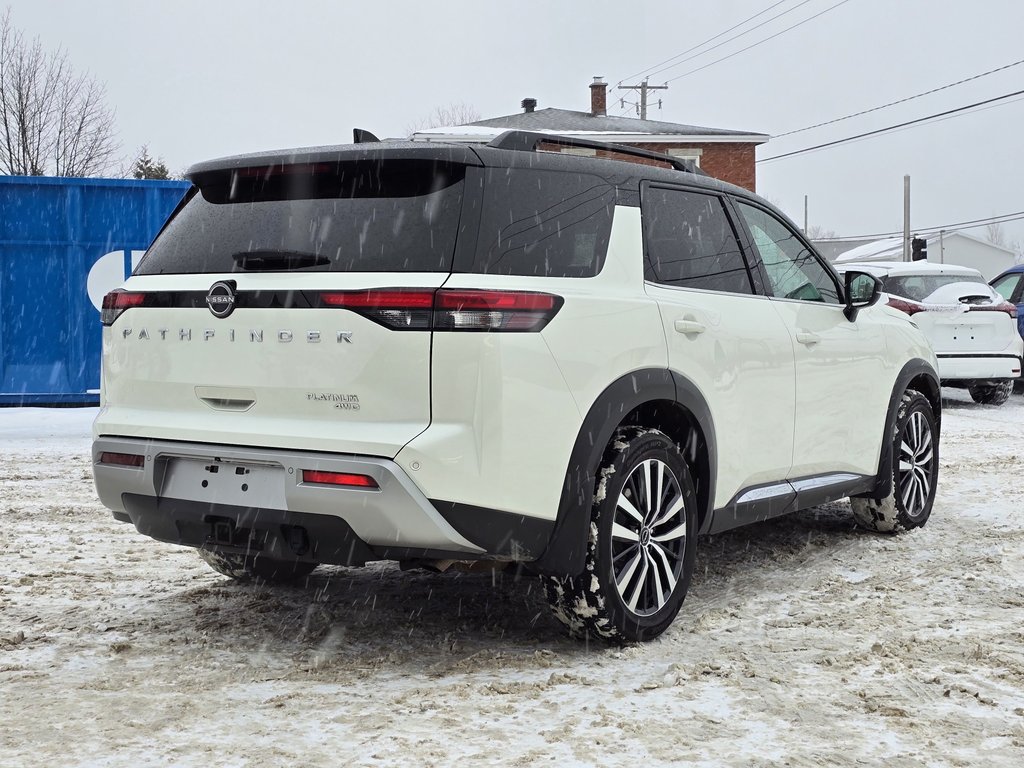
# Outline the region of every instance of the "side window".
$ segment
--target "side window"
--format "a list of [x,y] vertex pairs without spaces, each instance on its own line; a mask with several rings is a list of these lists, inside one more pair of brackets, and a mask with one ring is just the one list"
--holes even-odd
[[840,303],[838,286],[831,274],[793,232],[779,219],[763,210],[736,200],[737,206],[745,220],[766,270],[775,297],[836,304]]
[[465,271],[484,274],[559,277],[593,277],[601,271],[607,251],[616,199],[616,187],[605,180],[594,175],[526,169],[491,168],[484,170],[483,208],[474,263]]
[[1005,276],[991,285],[1002,297],[1008,301],[1012,301],[1014,295],[1017,289],[1021,279],[1021,273],[1016,273]]
[[750,294],[753,290],[746,263],[721,200],[716,196],[681,190],[647,186],[642,193],[642,211],[646,244],[645,263],[645,278],[650,281],[674,286]]

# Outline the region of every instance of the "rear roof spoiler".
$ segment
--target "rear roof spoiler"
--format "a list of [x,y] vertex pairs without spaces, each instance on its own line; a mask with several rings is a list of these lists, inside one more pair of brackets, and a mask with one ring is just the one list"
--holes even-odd
[[502,133],[486,145],[492,148],[519,151],[536,152],[541,144],[552,144],[560,146],[586,148],[654,160],[667,164],[679,171],[701,175],[707,175],[690,160],[675,157],[626,145],[596,141],[560,135],[518,130],[511,130]]

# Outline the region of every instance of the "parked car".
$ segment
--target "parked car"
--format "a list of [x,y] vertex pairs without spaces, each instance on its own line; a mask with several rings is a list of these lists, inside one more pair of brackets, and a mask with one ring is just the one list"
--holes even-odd
[[[509,131],[485,146],[426,143],[378,143],[255,154],[202,163],[188,171],[194,186],[124,286],[104,299],[102,406],[94,427],[94,473],[100,500],[121,520],[156,539],[194,547],[215,570],[235,578],[285,579],[306,576],[320,563],[356,566],[383,558],[445,571],[455,562],[517,564],[544,577],[554,613],[575,634],[630,641],[656,637],[674,621],[690,583],[697,537],[849,496],[856,521],[871,530],[894,531],[924,526],[931,512],[939,468],[940,396],[937,362],[927,340],[906,316],[878,305],[880,284],[871,274],[849,271],[843,282],[784,215],[749,191],[708,178],[686,161],[635,149],[543,134]],[[539,150],[558,145],[633,156],[662,166]]]
[[1015,305],[1017,312],[1017,325],[1019,333],[1024,337],[1024,263],[1010,268],[1002,273],[989,283],[1006,301]]
[[1004,404],[1012,391],[1014,382],[1020,376],[1024,344],[1018,331],[1018,308],[986,283],[979,271],[963,266],[917,261],[913,262],[874,262],[841,264],[838,270],[862,270],[878,276],[888,297],[887,304],[912,317],[930,341],[937,355],[940,375],[944,385],[966,387],[976,402],[993,405]]

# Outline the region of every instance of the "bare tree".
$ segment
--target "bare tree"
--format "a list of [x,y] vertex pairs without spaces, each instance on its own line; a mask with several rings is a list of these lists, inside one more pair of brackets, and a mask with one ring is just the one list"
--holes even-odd
[[1000,222],[994,222],[986,225],[986,239],[995,245],[1004,247],[1008,246],[1005,232]]
[[827,239],[834,239],[837,233],[833,230],[827,229],[817,223],[809,226],[805,233],[808,238],[812,240]]
[[405,129],[407,135],[411,135],[417,131],[429,128],[462,125],[480,120],[481,116],[476,108],[462,102],[435,107],[430,114],[413,123],[408,124]]
[[78,177],[103,174],[113,166],[119,146],[115,135],[113,110],[106,105],[105,86],[86,74],[75,74],[63,49],[45,52],[38,38],[30,41],[11,22],[9,8],[0,17],[0,173],[11,175],[49,175]]

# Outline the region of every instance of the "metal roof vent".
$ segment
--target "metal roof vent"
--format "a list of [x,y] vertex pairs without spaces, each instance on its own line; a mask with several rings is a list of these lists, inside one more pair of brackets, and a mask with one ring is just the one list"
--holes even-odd
[[529,113],[534,112],[537,105],[537,100],[534,98],[526,98],[522,100],[521,105],[525,113]]

